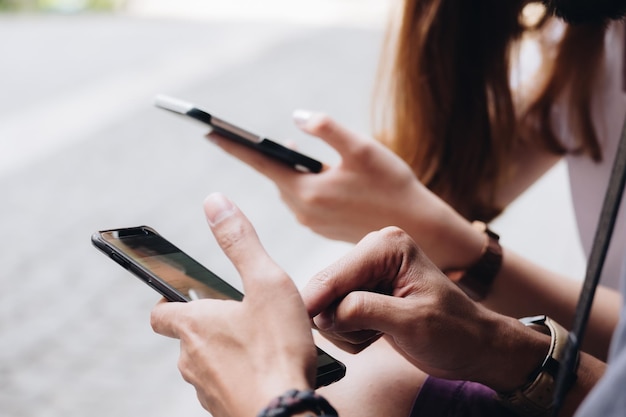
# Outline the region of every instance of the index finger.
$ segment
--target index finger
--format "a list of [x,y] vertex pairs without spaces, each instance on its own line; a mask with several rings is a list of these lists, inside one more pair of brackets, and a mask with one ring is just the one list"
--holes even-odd
[[294,113],[294,119],[297,126],[307,133],[321,139],[337,151],[344,161],[349,163],[352,158],[343,158],[351,155],[355,149],[359,149],[366,140],[345,127],[326,114],[318,112],[312,112],[304,110],[296,110]]
[[393,292],[393,285],[401,269],[405,264],[405,254],[402,245],[406,239],[405,234],[399,228],[391,227],[367,235],[344,257],[314,276],[302,290],[302,295],[310,317],[313,317],[332,306],[352,291],[361,290],[374,291],[389,294]]
[[177,323],[181,322],[178,318],[181,316],[181,309],[185,307],[185,303],[173,302],[169,302],[162,298],[152,309],[150,317],[150,321],[153,331],[164,336],[178,339],[180,338]]

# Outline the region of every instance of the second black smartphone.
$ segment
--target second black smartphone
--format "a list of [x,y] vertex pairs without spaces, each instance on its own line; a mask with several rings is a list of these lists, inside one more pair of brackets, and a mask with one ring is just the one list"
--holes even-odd
[[244,145],[280,162],[288,165],[298,171],[312,173],[318,173],[322,170],[323,164],[316,160],[305,155],[283,146],[271,140],[252,133],[235,125],[217,117],[199,108],[192,104],[182,100],[163,95],[158,95],[155,99],[155,106],[180,115],[187,116],[212,128],[214,132],[228,139]]
[[[169,301],[186,302],[203,298],[212,298],[242,300],[243,294],[196,261],[148,226],[134,227],[100,231],[92,234],[92,243],[104,253],[162,295]],[[344,364],[318,348],[316,387],[330,384],[344,377],[346,369]]]

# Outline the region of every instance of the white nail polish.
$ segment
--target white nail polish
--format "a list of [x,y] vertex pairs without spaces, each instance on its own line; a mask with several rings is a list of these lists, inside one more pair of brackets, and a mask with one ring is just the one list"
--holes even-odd
[[311,119],[312,113],[311,111],[298,109],[293,112],[292,116],[295,123],[300,126],[304,125]]

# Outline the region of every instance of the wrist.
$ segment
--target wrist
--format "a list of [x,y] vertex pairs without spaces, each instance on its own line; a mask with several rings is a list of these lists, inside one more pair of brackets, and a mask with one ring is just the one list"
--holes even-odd
[[313,390],[313,385],[307,381],[306,376],[287,371],[272,375],[266,375],[258,385],[259,389],[253,397],[252,395],[247,403],[248,408],[243,415],[248,416],[254,415],[273,401],[280,395],[291,390],[300,391],[308,391]]
[[565,366],[568,336],[567,330],[545,315],[520,319],[525,325],[539,333],[549,335],[551,340],[548,351],[542,362],[528,379],[527,383],[513,391],[501,392],[499,396],[503,404],[518,414],[538,417],[552,414],[555,404],[555,394],[557,379],[563,377],[565,391],[569,390],[577,378],[577,373],[579,356],[577,351],[574,359],[574,367]]
[[480,221],[476,221],[472,223],[472,227],[482,235],[483,242],[480,256],[472,265],[464,269],[448,270],[444,271],[453,282],[454,282],[471,298],[476,301],[480,301],[486,298],[490,292],[494,281],[499,273],[503,262],[503,253],[502,248],[499,243],[499,236],[488,228],[486,224]]
[[432,261],[440,270],[464,269],[472,265],[480,258],[484,245],[484,234],[477,230],[450,206],[439,199],[439,204],[434,204],[428,212],[418,206],[414,213],[420,213],[421,221],[413,219],[410,223],[414,226],[412,230],[411,235]]
[[468,223],[464,218],[462,224],[453,233],[457,238],[457,248],[455,258],[450,260],[449,265],[446,269],[459,269],[464,270],[469,268],[479,261],[484,252],[485,246],[485,230],[475,227],[473,223]]
[[328,401],[312,390],[304,390],[290,389],[283,394],[271,400],[268,405],[257,414],[257,417],[287,417],[330,416],[337,416],[336,410],[332,407]]
[[480,382],[501,393],[512,392],[526,385],[544,361],[550,349],[551,339],[549,335],[545,335],[530,328],[513,318],[497,315],[499,317],[494,321],[491,340],[492,345],[485,351],[491,353],[485,358],[486,362],[482,364],[482,371],[478,373],[482,376]]
[[565,372],[566,390],[572,389],[573,395],[567,394],[570,398],[566,403],[571,404],[584,397],[585,393],[575,392],[586,385],[583,377],[583,384],[578,383],[578,356],[576,356],[576,365],[572,371],[562,366],[565,356],[568,333],[563,327],[546,316],[535,316],[517,320],[502,316],[495,325],[492,350],[484,349],[487,353],[482,370],[481,379],[475,379],[497,391],[502,405],[521,415],[539,417],[551,415],[554,408],[554,394],[557,377],[561,372]]

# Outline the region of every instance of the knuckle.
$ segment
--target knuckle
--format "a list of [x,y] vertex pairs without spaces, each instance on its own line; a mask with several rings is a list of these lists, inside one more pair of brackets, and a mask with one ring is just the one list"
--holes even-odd
[[446,321],[441,312],[434,308],[425,308],[421,315],[420,325],[421,329],[421,333],[425,335],[428,338],[432,338],[437,337],[445,326],[442,324]]
[[307,213],[297,213],[296,216],[297,221],[302,225],[310,229],[315,230],[317,223],[315,217],[314,217]]
[[190,371],[190,361],[187,355],[181,354],[178,361],[178,369],[184,381],[192,385],[194,381],[193,375]]
[[334,268],[330,266],[317,273],[310,282],[311,284],[316,286],[316,288],[323,289],[331,287],[331,283],[332,283],[336,274]]
[[398,250],[402,253],[412,258],[422,253],[421,250],[410,235],[402,229],[396,226],[387,226],[379,231],[382,240],[384,240],[390,246]]
[[268,259],[262,266],[261,270],[264,278],[266,282],[270,283],[274,291],[279,291],[282,293],[285,291],[290,289],[293,284],[293,282],[287,273],[272,261]]
[[187,304],[184,306],[189,307],[182,310],[176,315],[175,324],[179,338],[184,345],[193,349],[197,339],[197,335],[202,332],[203,319],[199,317],[207,317],[204,315],[198,315],[197,309],[200,307],[196,304]]
[[247,226],[246,228],[242,223],[238,223],[231,224],[228,228],[224,228],[220,230],[220,232],[216,234],[216,239],[221,248],[225,250],[235,247],[244,240],[246,236],[249,232]]
[[365,166],[369,166],[373,165],[372,162],[376,157],[378,153],[374,146],[371,142],[367,141],[360,141],[354,144],[351,149],[351,153],[359,162]]
[[308,228],[315,231],[320,229],[325,223],[319,216],[311,212],[307,211],[305,212],[300,212],[296,214],[296,218],[299,223]]
[[329,197],[325,194],[315,189],[309,189],[299,194],[299,200],[298,209],[294,211],[294,215],[299,223],[307,227],[314,229],[323,225],[328,221],[327,216],[319,213],[324,213],[331,208]]
[[338,265],[334,264],[315,274],[308,282],[307,286],[312,293],[317,294],[324,294],[328,299],[337,300],[342,296],[336,287],[336,279],[338,275],[337,266]]
[[344,313],[346,318],[358,318],[364,316],[368,311],[368,305],[366,299],[365,294],[361,292],[353,292],[346,297],[346,307]]
[[299,193],[299,199],[301,202],[303,207],[310,207],[318,204],[320,198],[319,193],[314,188],[309,188]]
[[150,314],[150,324],[152,328],[157,333],[160,326],[160,314],[155,311],[155,309],[153,309]]
[[177,321],[176,325],[178,329],[178,335],[180,340],[186,344],[191,340],[193,340],[193,335],[195,331],[195,327],[194,321],[181,314],[177,317]]
[[[267,297],[277,296],[279,294],[284,295],[290,292],[290,287],[294,283],[288,274],[270,258],[263,259],[258,259],[254,268],[249,270],[245,275],[248,283],[256,283],[254,287],[257,296],[254,300],[260,301],[259,307],[267,301]],[[253,298],[250,299],[252,303]]]
[[396,226],[387,226],[380,230],[380,233],[383,239],[397,241],[402,244],[409,235],[402,229]]
[[402,229],[396,226],[387,226],[377,231],[370,232],[366,237],[371,243],[378,247],[387,248],[386,252],[398,252],[398,249],[403,250],[415,245],[410,236]]

